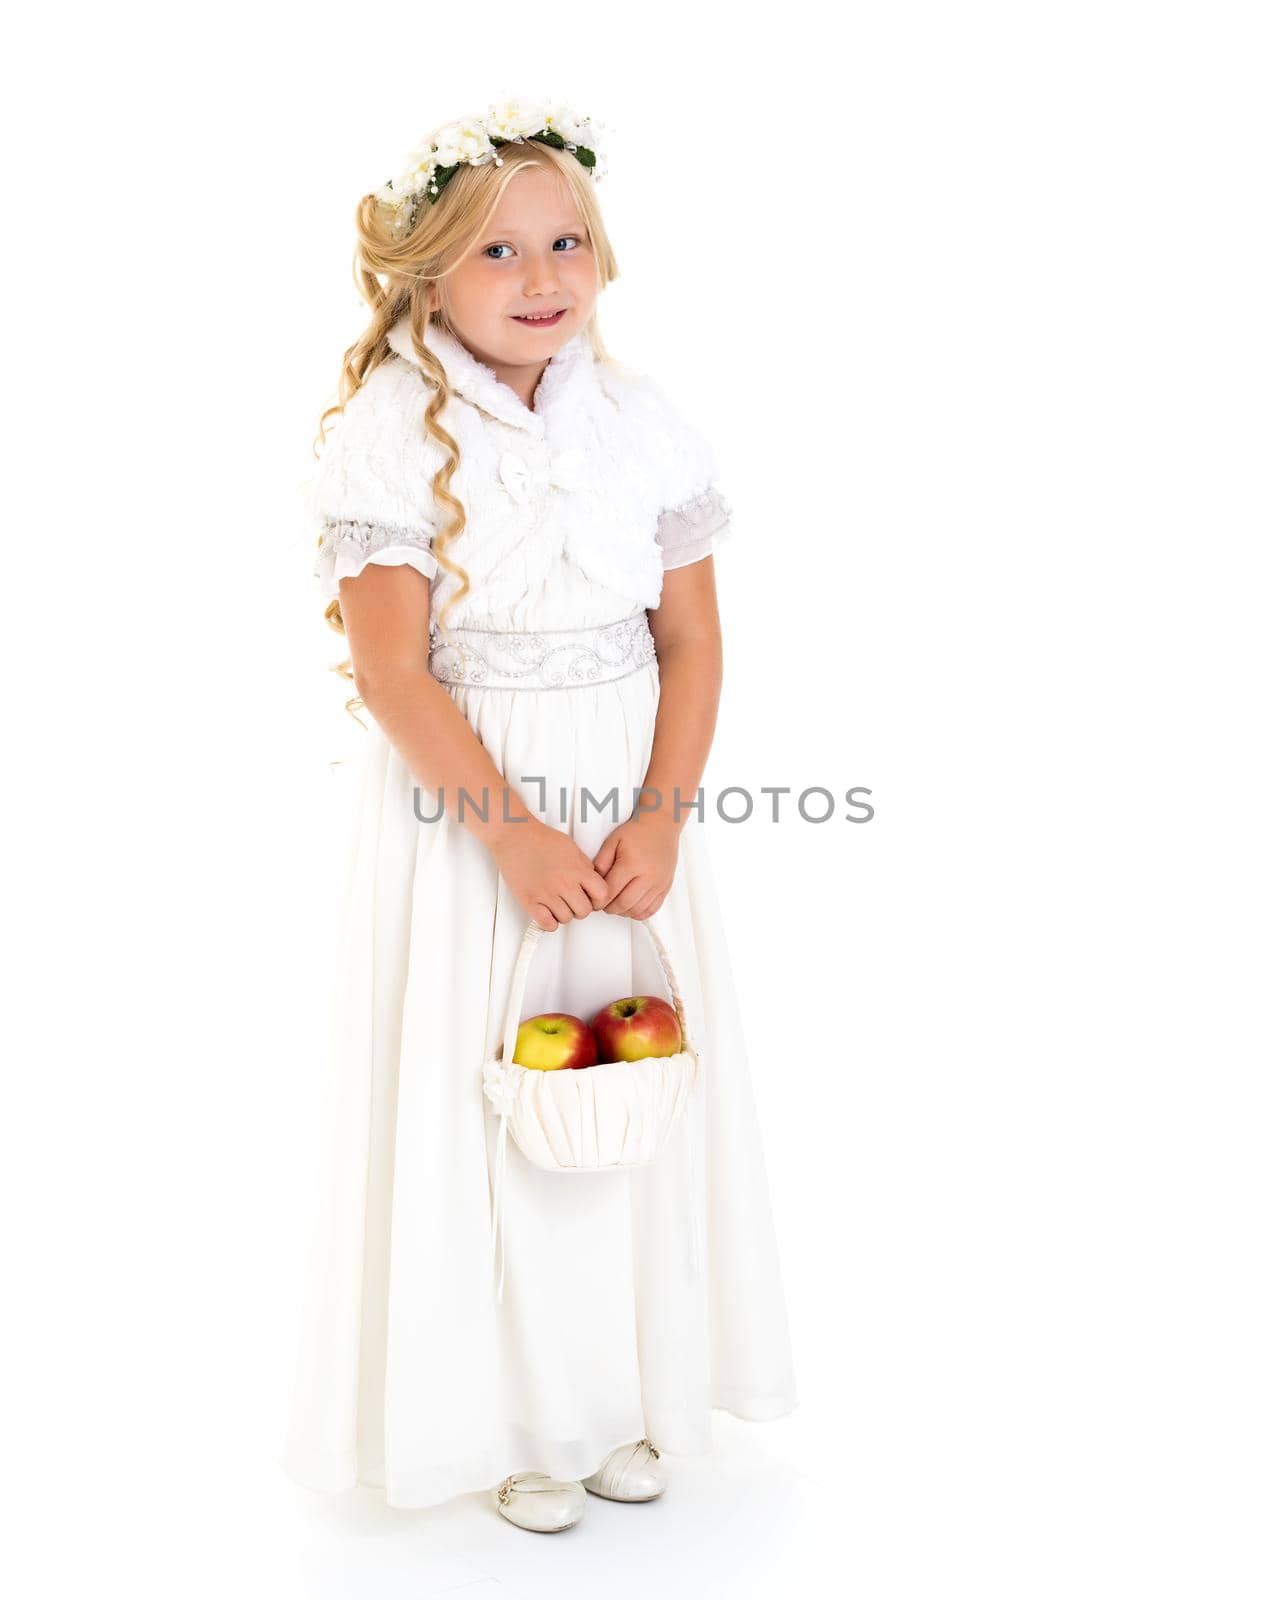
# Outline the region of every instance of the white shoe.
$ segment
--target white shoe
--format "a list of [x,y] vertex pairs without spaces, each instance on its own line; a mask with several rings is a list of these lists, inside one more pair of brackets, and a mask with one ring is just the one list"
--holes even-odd
[[661,1495],[668,1486],[667,1472],[656,1465],[661,1454],[649,1439],[645,1439],[615,1448],[596,1471],[581,1482],[584,1488],[600,1496],[621,1501],[649,1501]]
[[494,1503],[507,1520],[530,1531],[549,1532],[562,1531],[577,1524],[583,1515],[587,1498],[579,1481],[556,1480],[545,1472],[529,1470],[510,1474],[492,1493]]

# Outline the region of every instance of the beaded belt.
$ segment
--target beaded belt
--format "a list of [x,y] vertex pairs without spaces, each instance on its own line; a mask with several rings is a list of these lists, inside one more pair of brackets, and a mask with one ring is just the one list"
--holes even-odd
[[646,611],[642,610],[606,625],[529,632],[501,631],[465,627],[449,628],[447,638],[432,625],[429,668],[438,681],[492,688],[557,688],[602,683],[629,675],[657,659]]

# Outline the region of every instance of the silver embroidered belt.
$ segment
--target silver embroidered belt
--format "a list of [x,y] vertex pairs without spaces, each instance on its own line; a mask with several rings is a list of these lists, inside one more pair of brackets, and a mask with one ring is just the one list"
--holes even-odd
[[455,626],[439,633],[433,621],[429,662],[431,674],[443,683],[496,688],[559,688],[601,683],[624,677],[657,660],[646,611],[641,610],[617,621],[589,627],[521,632]]

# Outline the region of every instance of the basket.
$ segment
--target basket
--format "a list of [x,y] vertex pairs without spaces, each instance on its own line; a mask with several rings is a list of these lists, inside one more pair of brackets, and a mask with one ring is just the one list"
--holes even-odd
[[[581,1069],[536,1070],[514,1063],[515,1042],[530,964],[543,937],[550,932],[531,920],[516,959],[503,1028],[502,1042],[483,1064],[483,1091],[492,1113],[499,1117],[491,1240],[497,1250],[508,1134],[531,1163],[545,1170],[566,1173],[593,1173],[642,1167],[658,1159],[680,1121],[701,1067],[701,1053],[690,1034],[682,997],[667,948],[650,918],[642,920],[657,953],[681,1027],[683,1050],[671,1056],[601,1063]],[[501,1300],[505,1261],[497,1290]]]

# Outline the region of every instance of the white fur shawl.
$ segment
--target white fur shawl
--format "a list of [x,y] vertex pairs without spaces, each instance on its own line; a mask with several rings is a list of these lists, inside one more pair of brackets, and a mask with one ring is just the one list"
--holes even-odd
[[[451,393],[439,421],[458,443],[461,460],[449,487],[466,509],[467,525],[447,555],[468,573],[470,589],[449,615],[454,626],[572,627],[590,593],[613,615],[659,604],[664,570],[702,558],[731,533],[730,510],[714,484],[718,469],[711,447],[651,378],[597,360],[581,332],[552,356],[538,384],[533,410],[448,332],[429,323],[424,337],[449,374]],[[374,370],[332,425],[305,494],[309,527],[321,546],[314,573],[326,597],[338,596],[338,579],[354,575],[370,561],[412,564],[432,581],[434,614],[457,588],[457,580],[438,565],[430,544],[444,514],[432,497],[432,478],[448,456],[422,425],[429,391],[412,345],[407,315],[388,334],[393,354]]]

